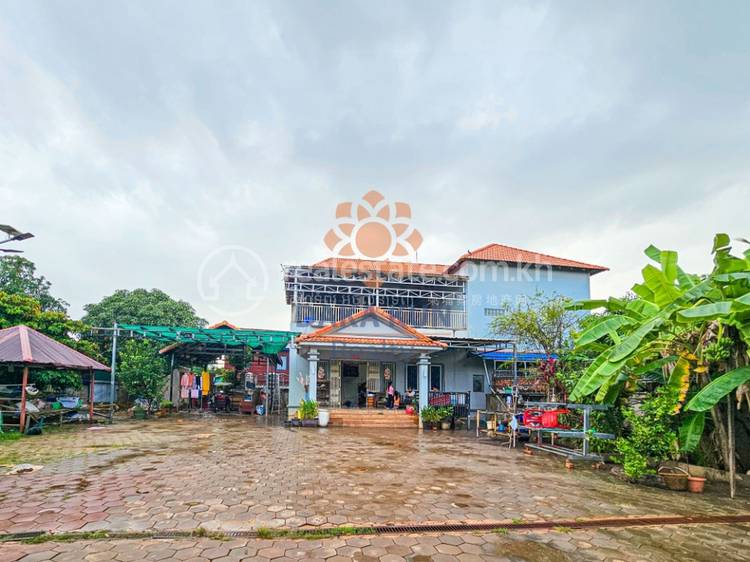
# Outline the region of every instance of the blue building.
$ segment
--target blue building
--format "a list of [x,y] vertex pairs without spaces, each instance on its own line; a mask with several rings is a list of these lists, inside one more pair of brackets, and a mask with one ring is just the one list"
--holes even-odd
[[309,266],[284,266],[285,298],[291,307],[290,330],[301,333],[290,352],[290,414],[306,395],[328,408],[354,408],[363,406],[363,395],[382,402],[387,383],[391,381],[399,394],[416,393],[420,402],[426,406],[428,392],[467,393],[472,409],[484,408],[492,377],[481,354],[489,348],[500,349],[508,344],[491,332],[490,324],[506,303],[514,303],[539,293],[585,299],[590,297],[590,277],[608,268],[497,244],[489,244],[461,256],[451,265],[330,258]]

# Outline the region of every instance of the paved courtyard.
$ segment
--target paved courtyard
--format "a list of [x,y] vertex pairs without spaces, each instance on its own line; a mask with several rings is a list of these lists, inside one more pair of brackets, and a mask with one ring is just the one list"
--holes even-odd
[[[291,528],[398,523],[555,520],[620,516],[723,514],[750,514],[750,497],[745,490],[732,502],[722,486],[711,486],[703,496],[632,486],[588,467],[568,472],[559,458],[536,455],[531,458],[461,432],[441,432],[293,429],[267,425],[256,418],[195,417],[124,423],[103,427],[73,429],[1,445],[0,464],[31,463],[43,467],[27,474],[0,476],[0,534],[25,532],[194,530],[199,527],[214,531],[246,531],[262,528]],[[706,525],[510,533],[506,535],[481,533],[407,536],[372,536],[306,541],[245,539],[229,541],[202,539],[80,541],[68,544],[0,545],[0,560],[15,560],[30,554],[35,560],[79,560],[192,559],[318,558],[448,560],[581,560],[670,560],[690,552],[695,560],[701,552],[731,560],[750,560],[750,525]]]

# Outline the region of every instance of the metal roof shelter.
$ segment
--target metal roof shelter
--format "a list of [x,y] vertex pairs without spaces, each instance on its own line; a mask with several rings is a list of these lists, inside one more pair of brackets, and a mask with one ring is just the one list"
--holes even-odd
[[294,336],[294,332],[267,330],[257,330],[237,328],[227,325],[217,328],[205,328],[170,326],[158,326],[134,324],[122,324],[117,327],[122,331],[129,332],[134,336],[138,336],[160,342],[173,344],[161,349],[160,353],[165,354],[175,350],[187,343],[192,354],[205,355],[218,355],[239,352],[246,348],[268,355],[276,355],[286,347]]
[[109,367],[35,330],[24,325],[20,325],[0,330],[0,364],[19,366],[23,367],[19,428],[22,433],[25,429],[26,415],[26,389],[28,382],[30,368],[75,370],[88,372],[90,376],[90,390],[89,409],[90,419],[93,419],[93,371],[110,371]]

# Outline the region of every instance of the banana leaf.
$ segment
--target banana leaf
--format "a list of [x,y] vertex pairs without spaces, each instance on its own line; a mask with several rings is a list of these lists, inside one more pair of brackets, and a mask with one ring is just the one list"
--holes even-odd
[[611,362],[608,357],[611,351],[608,349],[598,357],[589,367],[576,385],[571,396],[571,400],[579,399],[592,393],[603,385],[617,376],[625,364],[626,360],[615,362]]
[[717,317],[722,317],[730,315],[732,312],[732,301],[720,301],[722,302],[717,302],[700,305],[681,310],[678,314],[681,318],[690,320],[703,319],[713,319]]
[[677,278],[677,272],[678,268],[677,264],[678,256],[677,252],[666,250],[660,253],[660,264],[665,277],[670,283],[674,283]]
[[701,389],[687,404],[686,410],[698,412],[702,412],[711,408],[718,403],[721,399],[741,385],[750,380],[750,366],[746,366],[735,369],[720,376]]
[[646,286],[654,293],[654,302],[661,307],[665,306],[681,296],[680,290],[675,287],[673,282],[668,279],[664,272],[651,265],[647,265],[642,269],[642,273]]
[[714,240],[713,246],[712,253],[715,253],[720,250],[728,248],[730,245],[730,237],[725,233],[719,233],[715,235]]
[[679,430],[679,445],[682,452],[693,452],[699,444],[704,430],[705,422],[705,411],[693,412],[686,416]]
[[604,317],[598,322],[580,334],[576,340],[576,346],[583,346],[598,340],[606,335],[616,331],[619,328],[626,325],[632,325],[635,321],[625,316],[619,315],[618,316]]
[[618,362],[626,358],[638,348],[644,338],[652,331],[663,324],[664,320],[660,315],[648,321],[625,338],[619,345],[615,346],[609,359],[610,362]]

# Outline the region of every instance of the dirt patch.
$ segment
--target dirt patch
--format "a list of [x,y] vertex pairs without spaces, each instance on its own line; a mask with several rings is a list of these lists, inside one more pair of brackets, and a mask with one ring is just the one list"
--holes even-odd
[[459,477],[464,475],[470,472],[466,469],[458,467],[438,467],[433,469],[431,471],[440,476],[453,477]]
[[527,540],[510,540],[505,542],[495,545],[495,554],[508,558],[521,560],[525,562],[571,562],[571,558],[565,553],[548,545]]

